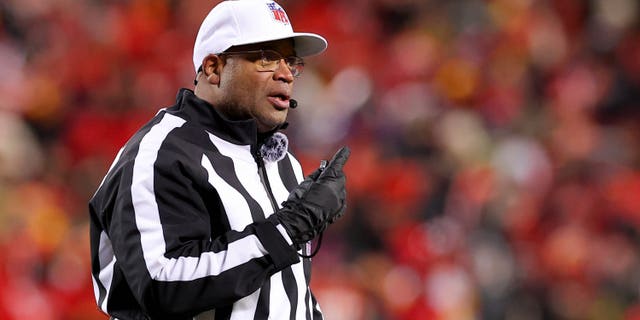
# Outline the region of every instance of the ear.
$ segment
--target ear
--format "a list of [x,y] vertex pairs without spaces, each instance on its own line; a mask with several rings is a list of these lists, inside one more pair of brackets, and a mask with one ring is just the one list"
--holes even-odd
[[222,71],[224,64],[224,60],[219,56],[214,54],[210,54],[203,59],[202,70],[203,75],[207,82],[211,84],[215,85],[219,84],[220,79],[220,75]]

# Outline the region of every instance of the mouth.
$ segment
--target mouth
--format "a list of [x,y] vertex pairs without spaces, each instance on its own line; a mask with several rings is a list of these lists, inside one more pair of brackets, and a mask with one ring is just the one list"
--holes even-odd
[[271,104],[275,107],[280,110],[284,110],[288,108],[289,108],[290,100],[290,96],[282,93],[276,93],[268,96],[268,99]]

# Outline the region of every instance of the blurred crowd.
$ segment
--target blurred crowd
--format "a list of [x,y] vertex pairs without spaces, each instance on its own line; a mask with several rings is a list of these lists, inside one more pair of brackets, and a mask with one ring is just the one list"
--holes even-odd
[[[304,75],[296,82],[294,96],[301,106],[291,113],[287,135],[307,174],[340,145],[350,145],[353,154],[346,168],[349,198],[347,215],[328,231],[314,263],[313,287],[328,320],[488,319],[525,320],[550,319],[640,319],[640,2],[633,0],[281,0],[296,30],[318,32],[329,40],[329,49],[322,55],[308,59]],[[0,250],[0,319],[77,320],[107,319],[95,306],[90,269],[87,204],[121,145],[160,108],[171,105],[179,87],[193,87],[192,46],[200,22],[216,1],[194,0],[1,0],[0,5]]]

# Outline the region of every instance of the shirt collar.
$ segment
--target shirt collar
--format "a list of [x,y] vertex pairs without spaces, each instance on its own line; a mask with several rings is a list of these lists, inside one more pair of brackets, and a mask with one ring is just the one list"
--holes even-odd
[[286,122],[273,130],[264,134],[258,134],[257,125],[255,119],[241,120],[232,120],[228,119],[221,114],[208,102],[196,96],[192,90],[184,88],[179,90],[176,99],[176,105],[167,111],[183,114],[186,119],[203,127],[211,133],[229,142],[240,145],[250,145],[254,146],[263,141],[277,131],[281,129],[285,129],[288,125]]

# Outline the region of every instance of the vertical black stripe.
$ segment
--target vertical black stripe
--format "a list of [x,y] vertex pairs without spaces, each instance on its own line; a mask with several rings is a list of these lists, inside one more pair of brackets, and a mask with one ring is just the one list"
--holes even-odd
[[303,266],[305,278],[307,287],[310,285],[311,273],[311,258],[307,258],[303,259]]
[[251,197],[249,193],[241,183],[235,173],[235,168],[232,159],[221,154],[216,149],[211,152],[207,152],[206,155],[209,159],[216,173],[228,184],[241,194],[246,201],[249,207],[253,221],[262,221],[266,218],[262,208],[256,200]]
[[254,320],[267,320],[270,312],[269,306],[270,302],[270,286],[271,278],[268,278],[264,283],[260,290],[261,290],[259,296],[254,317]]
[[280,177],[284,185],[290,193],[299,183],[296,178],[293,167],[291,161],[290,155],[287,155],[285,158],[278,162],[278,169]]
[[295,320],[296,316],[298,300],[298,290],[296,281],[291,266],[282,270],[282,281],[291,306],[290,315],[290,320]]

